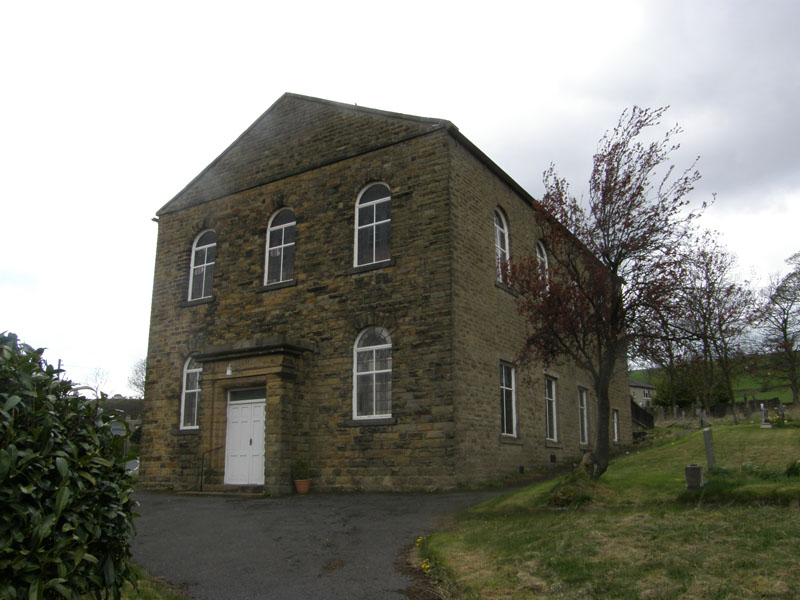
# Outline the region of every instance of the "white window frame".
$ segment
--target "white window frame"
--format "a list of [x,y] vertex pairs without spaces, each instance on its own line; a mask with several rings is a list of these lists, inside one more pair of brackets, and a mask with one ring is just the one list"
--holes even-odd
[[[358,195],[355,206],[354,248],[353,267],[359,267],[386,262],[391,259],[391,188],[385,182],[374,182],[364,187]],[[360,231],[368,228],[372,228],[372,246],[369,259],[359,264],[359,235]],[[388,256],[379,260],[376,258],[377,244],[377,231],[378,225],[388,224],[389,228],[388,251]],[[379,198],[362,203],[361,200],[365,193],[375,186],[383,186],[386,190],[386,195]],[[389,208],[389,218],[378,221],[376,219],[376,213],[378,205],[388,202]],[[368,208],[372,210],[373,222],[361,225],[360,220],[361,209]]]
[[611,413],[612,419],[612,428],[613,442],[620,442],[619,427],[619,409],[612,409]]
[[[192,245],[190,264],[190,271],[188,295],[188,301],[200,300],[212,297],[211,291],[213,283],[213,278],[217,243],[215,230],[211,229],[207,229],[199,233],[196,237]],[[196,276],[202,276],[202,284],[200,288],[200,295],[196,297],[193,296],[194,283]],[[198,245],[202,237],[210,232],[214,234],[214,242]],[[196,257],[199,252],[203,252],[204,260],[203,264],[196,264]],[[213,247],[215,249],[213,261],[208,262],[208,250]],[[208,290],[206,294],[206,285],[208,285]]]
[[[557,380],[549,376],[545,376],[545,413],[546,437],[547,441],[558,442],[558,426],[557,403],[557,392],[556,388]],[[551,421],[552,423],[552,432],[551,429]],[[547,383],[551,383],[550,387]]]
[[494,230],[496,271],[497,281],[506,281],[507,272],[503,267],[504,262],[507,268],[510,254],[509,249],[510,245],[509,240],[509,229],[507,220],[501,209],[497,208],[494,212]]
[[[292,277],[286,277],[284,271],[284,260],[285,253],[289,247],[295,248],[295,238],[290,242],[286,242],[286,230],[290,228],[294,228],[296,233],[296,220],[293,209],[288,208],[284,208],[275,212],[270,219],[268,223],[265,258],[264,285],[271,285],[291,281],[293,280],[294,270],[294,253],[292,256]],[[279,265],[278,275],[278,279],[273,281],[269,281],[269,270],[271,259],[278,261]],[[287,223],[275,226],[272,225],[277,217],[286,213],[290,213],[292,217],[291,221]],[[271,246],[272,238],[280,233],[281,238],[280,243],[275,246]],[[279,251],[278,256],[272,257],[270,253],[274,251]]]
[[[196,361],[191,355],[184,364],[182,380],[182,387],[180,413],[180,429],[184,430],[199,429],[199,401],[201,388],[202,364]],[[186,407],[187,401],[194,402],[194,424],[185,424]],[[189,374],[197,374],[196,387],[189,388]],[[195,366],[189,367],[194,363]]]
[[578,389],[578,405],[579,427],[579,443],[586,446],[589,442],[588,417],[588,389],[580,387]]
[[549,278],[549,270],[548,264],[547,253],[543,243],[540,241],[536,241],[536,253],[538,266],[540,271],[546,280],[550,279]]
[[[516,410],[516,397],[515,368],[508,362],[500,361],[500,392],[501,404],[500,409],[501,417],[501,435],[512,437],[516,437],[517,433]],[[511,422],[511,431],[507,431],[506,423],[507,419],[507,401],[510,395]],[[510,388],[506,383],[506,372],[510,373]]]
[[[360,333],[357,337],[353,347],[353,389],[352,410],[353,420],[391,418],[391,385],[392,359],[391,355],[392,343],[389,334],[383,327],[369,327]],[[369,414],[358,414],[358,386],[359,376],[365,376],[371,375],[371,383],[373,403],[373,411]],[[389,373],[389,380],[388,401],[389,411],[384,413],[377,413],[377,375]],[[359,347],[361,340],[371,331],[376,331],[389,342],[372,346]],[[358,371],[358,357],[359,353],[372,353],[372,364],[376,366],[370,370]],[[375,355],[376,351],[389,349],[388,368],[378,369]]]

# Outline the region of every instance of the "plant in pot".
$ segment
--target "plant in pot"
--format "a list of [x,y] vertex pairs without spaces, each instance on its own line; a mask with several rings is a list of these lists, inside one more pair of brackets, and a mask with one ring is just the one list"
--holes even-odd
[[304,460],[296,460],[292,465],[292,477],[297,494],[304,494],[309,491],[310,483],[310,468],[308,462]]

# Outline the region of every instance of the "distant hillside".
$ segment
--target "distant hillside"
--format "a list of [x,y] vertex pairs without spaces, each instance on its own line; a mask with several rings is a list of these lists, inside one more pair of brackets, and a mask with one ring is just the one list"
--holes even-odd
[[653,381],[655,376],[660,373],[661,369],[641,369],[639,370],[635,370],[629,371],[629,376],[634,379],[646,384],[654,385]]
[[[743,374],[734,379],[733,385],[735,401],[755,398],[756,401],[777,398],[784,404],[792,404],[791,390],[786,382],[781,377],[768,375],[768,364],[771,356],[764,356],[752,357],[751,365],[748,373]],[[642,369],[630,371],[629,376],[639,381],[655,385],[663,369],[655,368],[653,369]]]

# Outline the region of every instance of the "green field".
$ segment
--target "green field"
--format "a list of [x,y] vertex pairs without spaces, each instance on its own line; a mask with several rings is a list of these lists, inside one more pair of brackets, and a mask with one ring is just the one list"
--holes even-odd
[[[738,402],[745,398],[759,401],[777,398],[782,404],[787,405],[792,404],[792,394],[787,382],[780,377],[768,378],[758,372],[759,361],[753,359],[753,373],[744,373],[735,377],[733,383],[734,398]],[[639,381],[655,385],[660,369],[640,369],[628,372],[630,377]]]
[[684,466],[693,463],[706,465],[702,432],[663,430],[654,446],[616,459],[598,483],[578,473],[508,493],[462,513],[452,529],[434,534],[420,542],[421,557],[427,559],[426,568],[443,597],[488,598],[616,598],[625,599],[754,598],[799,598],[800,590],[800,464],[787,476],[787,466],[800,458],[800,427],[761,429],[758,425],[714,426],[713,434],[718,470],[706,474],[707,486],[691,494],[685,490]]

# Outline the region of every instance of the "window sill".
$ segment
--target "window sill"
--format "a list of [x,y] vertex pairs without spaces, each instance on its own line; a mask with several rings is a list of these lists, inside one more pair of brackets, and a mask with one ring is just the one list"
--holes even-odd
[[505,435],[501,434],[499,438],[499,443],[507,445],[522,446],[523,442],[519,438],[515,436]]
[[184,301],[179,305],[183,308],[190,307],[198,305],[207,304],[214,302],[216,300],[215,296],[211,296],[211,297],[194,300]]
[[346,275],[350,275],[384,268],[394,266],[396,263],[394,258],[388,260],[372,263],[365,265],[356,266],[346,270],[345,273]]
[[554,448],[559,449],[563,448],[563,444],[561,442],[552,440],[545,440],[545,447],[548,448]]
[[386,417],[384,418],[358,419],[352,419],[346,422],[346,425],[350,427],[375,426],[382,426],[397,425],[397,417]]
[[256,289],[257,293],[265,292],[292,287],[297,285],[297,280],[292,279],[292,280],[285,281],[267,284],[263,285]]
[[495,287],[496,287],[515,297],[519,297],[519,293],[515,290],[503,282],[495,279]]
[[198,427],[199,428],[194,428],[188,429],[190,428],[183,429],[179,428],[176,433],[177,435],[181,436],[190,435],[188,436],[195,435],[199,435],[200,433],[200,428]]

